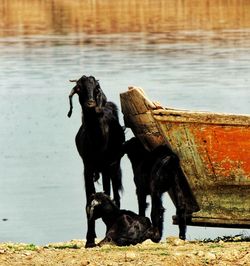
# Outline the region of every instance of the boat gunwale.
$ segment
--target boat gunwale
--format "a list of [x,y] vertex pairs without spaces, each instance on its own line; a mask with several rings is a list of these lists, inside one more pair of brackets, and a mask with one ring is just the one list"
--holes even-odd
[[159,121],[168,122],[178,123],[182,122],[187,123],[196,123],[211,124],[215,124],[235,126],[250,126],[250,115],[242,114],[237,114],[219,113],[200,111],[190,111],[174,109],[158,109],[154,110],[151,110],[152,114],[153,114],[155,119]]

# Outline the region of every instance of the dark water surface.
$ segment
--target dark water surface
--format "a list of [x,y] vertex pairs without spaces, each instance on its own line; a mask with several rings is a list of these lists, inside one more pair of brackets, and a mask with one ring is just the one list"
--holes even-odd
[[[119,94],[132,85],[143,87],[150,98],[170,107],[233,113],[250,113],[250,6],[243,1],[219,1],[217,6],[206,0],[208,6],[199,6],[199,10],[193,6],[198,1],[177,1],[175,5],[167,1],[145,1],[143,6],[138,5],[138,1],[117,2],[117,7],[108,0],[104,8],[101,1],[86,1],[85,15],[81,17],[79,12],[83,1],[54,1],[53,9],[50,1],[0,1],[0,94],[1,100],[0,115],[0,241],[31,242],[37,244],[80,238],[85,238],[86,229],[84,184],[82,176],[83,168],[74,143],[74,137],[80,125],[81,113],[76,97],[74,101],[74,110],[71,119],[67,118],[69,93],[72,85],[67,80],[79,78],[82,74],[93,75],[98,79],[108,98],[119,105]],[[122,162],[124,191],[122,198],[122,207],[137,211],[137,206],[130,162],[124,157]],[[249,234],[249,230],[241,230],[214,228],[188,227],[188,239],[214,237],[242,232]],[[171,217],[175,212],[173,205],[166,194],[163,201],[166,208],[164,236],[178,235],[178,227],[171,225]],[[104,226],[98,221],[98,237],[104,236]],[[154,21],[151,13],[158,15]],[[132,135],[127,129],[127,139]]]

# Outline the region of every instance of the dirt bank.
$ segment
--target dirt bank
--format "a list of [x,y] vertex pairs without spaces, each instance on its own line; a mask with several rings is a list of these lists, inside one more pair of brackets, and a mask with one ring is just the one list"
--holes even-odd
[[194,241],[184,241],[174,238],[168,238],[167,240],[157,244],[147,241],[142,244],[126,247],[119,247],[107,245],[100,248],[84,249],[84,241],[75,240],[65,243],[56,243],[45,246],[39,246],[23,244],[4,243],[0,244],[0,266],[11,265],[44,265],[48,266],[61,265],[79,265],[83,266],[88,265],[139,265],[147,266],[152,265],[242,265],[250,265],[250,242],[245,241],[231,242],[226,242],[222,240],[214,242]]

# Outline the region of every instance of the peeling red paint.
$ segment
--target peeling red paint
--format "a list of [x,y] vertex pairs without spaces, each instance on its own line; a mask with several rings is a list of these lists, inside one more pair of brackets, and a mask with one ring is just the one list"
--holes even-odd
[[243,176],[248,179],[250,179],[250,132],[249,128],[237,126],[237,127],[218,125],[210,125],[209,126],[205,125],[195,126],[189,126],[189,130],[194,136],[198,151],[204,162],[206,166],[210,171],[213,170],[217,176],[221,179],[223,177],[233,177],[233,176],[237,179],[237,174]]

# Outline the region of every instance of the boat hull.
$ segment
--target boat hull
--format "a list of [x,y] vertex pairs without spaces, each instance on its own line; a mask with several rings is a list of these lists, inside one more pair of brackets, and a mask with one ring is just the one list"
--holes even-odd
[[250,116],[246,115],[221,114],[205,112],[195,112],[161,108],[159,104],[154,104],[139,90],[135,88],[121,94],[121,103],[125,121],[127,126],[131,128],[133,132],[144,144],[147,149],[152,150],[156,147],[163,144],[168,144],[172,149],[180,158],[182,168],[186,176],[190,187],[200,208],[200,211],[194,212],[188,220],[188,224],[196,225],[250,228]]

